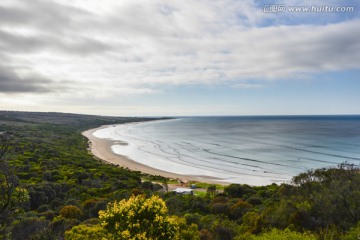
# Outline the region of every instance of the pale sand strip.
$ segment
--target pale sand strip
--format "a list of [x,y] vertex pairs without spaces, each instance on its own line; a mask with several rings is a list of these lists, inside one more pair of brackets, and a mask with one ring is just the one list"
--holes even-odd
[[150,167],[132,160],[125,156],[116,154],[112,151],[111,147],[114,143],[119,141],[98,138],[93,135],[94,132],[100,129],[109,127],[114,125],[105,125],[98,128],[88,130],[81,133],[90,140],[89,146],[91,151],[93,155],[102,160],[106,162],[120,166],[132,170],[138,171],[152,175],[158,175],[172,179],[178,179],[184,182],[193,181],[197,181],[211,183],[222,184],[227,185],[230,183],[220,182],[222,180],[207,176],[194,176],[182,175],[174,173],[164,171]]

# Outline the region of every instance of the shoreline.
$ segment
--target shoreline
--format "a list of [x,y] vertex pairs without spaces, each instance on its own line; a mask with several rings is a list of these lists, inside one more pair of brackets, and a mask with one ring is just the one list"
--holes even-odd
[[90,151],[94,156],[103,161],[107,163],[118,165],[120,167],[126,168],[133,171],[139,171],[142,173],[148,174],[156,176],[160,176],[172,179],[179,180],[185,183],[192,181],[209,183],[210,184],[214,184],[229,185],[229,182],[225,182],[220,179],[208,176],[183,175],[165,171],[150,167],[133,160],[123,155],[116,154],[112,151],[111,146],[120,141],[108,139],[103,139],[95,137],[93,133],[100,129],[107,128],[113,126],[120,125],[116,124],[114,125],[104,125],[97,128],[87,130],[81,133],[89,140],[88,147]]

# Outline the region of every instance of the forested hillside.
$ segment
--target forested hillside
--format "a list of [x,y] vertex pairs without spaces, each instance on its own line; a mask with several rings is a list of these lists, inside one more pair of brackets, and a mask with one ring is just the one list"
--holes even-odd
[[160,239],[217,239],[221,240],[240,239],[357,239],[360,234],[360,178],[359,169],[353,165],[345,163],[334,169],[318,169],[298,175],[288,184],[252,187],[247,185],[231,184],[218,193],[216,186],[209,186],[206,194],[194,195],[179,195],[165,190],[168,179],[152,176],[148,176],[99,161],[89,153],[87,139],[81,135],[81,131],[103,125],[139,121],[152,120],[137,118],[122,118],[82,115],[52,113],[0,112],[0,239]]

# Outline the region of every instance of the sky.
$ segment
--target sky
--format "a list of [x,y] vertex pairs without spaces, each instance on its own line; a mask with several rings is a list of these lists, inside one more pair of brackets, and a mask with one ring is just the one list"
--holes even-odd
[[119,116],[277,115],[360,114],[360,0],[150,0],[0,0],[0,110],[56,112]]

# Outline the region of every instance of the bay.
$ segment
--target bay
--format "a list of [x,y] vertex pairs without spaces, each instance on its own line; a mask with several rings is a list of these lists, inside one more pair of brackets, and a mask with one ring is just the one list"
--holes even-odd
[[157,169],[184,175],[216,178],[223,182],[244,183],[255,185],[288,182],[293,176],[310,169],[329,167],[333,167],[345,162],[360,165],[360,116],[354,115],[352,116],[260,116],[204,117],[185,117],[176,119],[141,123],[135,123],[113,126],[99,130],[94,133],[95,137],[113,139],[123,144],[113,144],[112,149],[116,154],[124,155],[135,161]]

